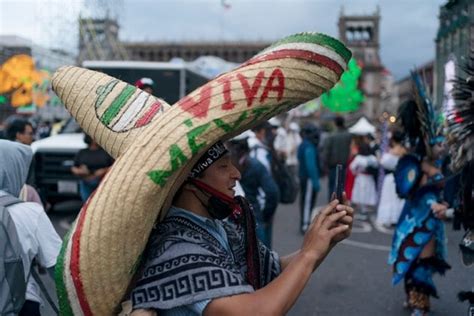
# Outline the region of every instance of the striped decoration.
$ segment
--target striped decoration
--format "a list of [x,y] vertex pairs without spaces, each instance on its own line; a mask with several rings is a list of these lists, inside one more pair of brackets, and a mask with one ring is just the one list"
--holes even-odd
[[[118,80],[114,79],[101,86],[96,90],[97,98],[95,104],[95,108],[98,119],[108,128],[115,132],[125,132],[131,129],[145,126],[151,122],[155,116],[163,107],[160,101],[153,100],[149,94],[133,86],[121,83],[121,85]],[[109,105],[106,106],[102,105],[105,103]]]
[[280,45],[285,44],[298,44],[307,43],[319,45],[328,48],[332,50],[342,57],[347,64],[351,58],[352,54],[349,49],[346,48],[343,43],[331,37],[321,33],[311,32],[303,32],[285,38],[275,43],[261,53],[266,53],[266,50],[271,50]]
[[339,77],[347,68],[347,64],[352,53],[340,42],[326,35],[319,33],[300,33],[286,38],[277,42],[261,52],[245,63],[240,67],[243,67],[264,61],[277,60],[284,58],[288,58],[301,59],[314,64],[323,65],[334,71]]

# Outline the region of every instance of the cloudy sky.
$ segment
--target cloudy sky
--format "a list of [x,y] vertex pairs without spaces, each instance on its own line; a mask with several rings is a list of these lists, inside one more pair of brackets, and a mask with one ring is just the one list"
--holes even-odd
[[307,0],[118,0],[0,0],[0,34],[13,34],[28,38],[41,45],[57,48],[61,47],[72,52],[76,51],[77,43],[77,17],[80,13],[85,16],[99,16],[108,11],[110,15],[118,17],[121,26],[120,39],[128,41],[228,41],[271,41],[296,32],[305,31],[317,31],[338,37],[337,21],[342,7],[346,14],[373,14],[378,4],[381,14],[381,60],[397,79],[406,75],[413,66],[423,64],[434,58],[434,40],[438,27],[439,8],[446,0]]

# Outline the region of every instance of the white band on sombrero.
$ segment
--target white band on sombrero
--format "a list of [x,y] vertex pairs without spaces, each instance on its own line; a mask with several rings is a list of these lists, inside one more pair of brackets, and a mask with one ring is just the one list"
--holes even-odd
[[[53,76],[53,88],[84,130],[115,158],[116,162],[81,211],[72,230],[65,241],[57,266],[57,286],[62,314],[112,315],[122,299],[133,276],[153,225],[157,219],[163,218],[175,192],[188,176],[192,167],[206,150],[218,141],[224,141],[278,114],[318,97],[336,84],[352,54],[339,41],[318,33],[303,33],[285,38],[231,72],[222,75],[194,91],[172,106],[132,86],[106,75],[77,67],[62,68]],[[163,295],[165,289],[157,289]]]

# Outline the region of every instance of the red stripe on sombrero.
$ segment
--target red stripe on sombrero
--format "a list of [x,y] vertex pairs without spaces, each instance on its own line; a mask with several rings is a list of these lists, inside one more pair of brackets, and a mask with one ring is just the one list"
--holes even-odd
[[95,191],[94,191],[86,202],[80,214],[79,220],[76,228],[76,232],[74,233],[72,243],[70,269],[74,285],[79,302],[83,312],[85,316],[93,316],[92,312],[85,296],[82,281],[80,277],[79,265],[80,253],[80,239],[85,218],[86,213],[89,203],[94,195]]
[[135,127],[141,127],[148,124],[153,118],[157,112],[158,112],[162,105],[159,101],[155,101],[157,102],[153,103],[149,110],[136,122]]
[[301,50],[282,49],[250,60],[238,68],[240,68],[262,62],[267,61],[285,58],[292,58],[303,59],[315,63],[321,64],[335,72],[339,76],[344,70],[337,62],[330,58],[326,56],[309,51]]

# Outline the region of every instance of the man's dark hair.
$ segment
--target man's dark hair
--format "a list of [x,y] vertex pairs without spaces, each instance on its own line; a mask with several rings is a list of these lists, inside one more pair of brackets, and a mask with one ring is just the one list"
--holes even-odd
[[320,136],[320,132],[318,127],[312,123],[306,123],[302,128],[300,134],[302,138],[307,139],[313,143],[313,144],[318,145],[319,143]]
[[88,146],[92,144],[93,140],[92,137],[87,134],[85,134],[84,137],[84,141]]
[[393,131],[391,139],[392,142],[401,143],[403,142],[405,135],[402,131],[396,130],[394,131]]
[[238,140],[232,139],[228,141],[228,142],[231,154],[236,155],[239,157],[242,155],[247,154],[249,151],[250,150],[248,145],[247,138],[242,139]]
[[272,129],[271,128],[271,125],[267,122],[265,122],[267,121],[263,122],[257,125],[250,129],[253,130],[251,131],[257,132],[263,129],[268,130]]
[[371,155],[371,152],[369,144],[363,143],[359,146],[358,153],[359,155],[366,156]]
[[341,116],[336,116],[334,120],[336,127],[340,128],[344,128],[345,122],[344,118]]
[[24,133],[25,131],[26,126],[28,125],[32,127],[31,123],[24,119],[18,118],[19,119],[14,119],[7,127],[5,131],[5,135],[8,140],[15,141],[16,139],[16,134],[19,133]]

